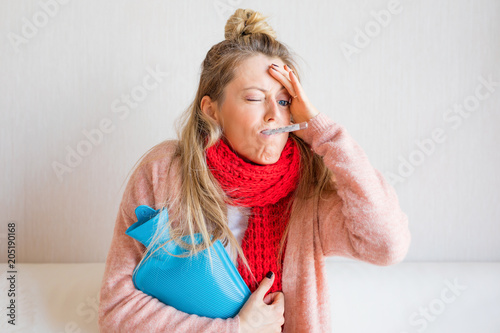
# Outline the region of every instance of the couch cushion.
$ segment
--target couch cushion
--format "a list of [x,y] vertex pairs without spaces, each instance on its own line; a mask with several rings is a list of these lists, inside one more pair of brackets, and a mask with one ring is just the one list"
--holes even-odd
[[365,333],[415,333],[419,332],[434,333],[452,332],[457,333],[481,332],[496,333],[500,332],[500,263],[479,262],[475,263],[461,262],[424,262],[402,263],[391,266],[377,266],[357,261],[337,263],[327,257],[326,264],[330,290],[330,305],[334,332]]
[[[452,332],[457,333],[465,332],[500,333],[500,263],[402,263],[391,266],[377,266],[357,261],[338,262],[336,258],[327,258],[326,263],[329,285],[333,332],[346,333],[375,333]],[[104,263],[84,263],[80,264],[17,264],[16,307],[16,327],[7,324],[5,305],[0,323],[0,332],[70,333],[98,332],[97,319],[98,295],[104,270]],[[2,274],[2,299],[7,303],[8,275],[4,270]]]

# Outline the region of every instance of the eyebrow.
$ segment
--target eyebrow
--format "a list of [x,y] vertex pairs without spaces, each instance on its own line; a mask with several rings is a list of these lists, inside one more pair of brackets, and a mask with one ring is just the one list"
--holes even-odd
[[[247,87],[243,89],[243,91],[245,90],[256,89],[264,92],[268,92],[268,90],[255,86],[249,86],[251,87]],[[283,86],[281,86],[281,89],[278,91],[280,91],[287,89]]]

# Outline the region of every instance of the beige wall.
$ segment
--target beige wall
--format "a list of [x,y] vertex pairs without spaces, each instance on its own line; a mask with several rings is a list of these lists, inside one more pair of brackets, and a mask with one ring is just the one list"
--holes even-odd
[[[302,57],[303,86],[317,108],[345,126],[368,154],[374,166],[390,178],[400,196],[400,203],[409,217],[413,240],[407,260],[500,260],[500,230],[499,134],[500,86],[488,87],[484,81],[500,81],[500,1],[324,1],[79,1],[33,0],[0,2],[1,69],[0,84],[1,168],[2,179],[0,193],[3,216],[0,232],[2,261],[6,259],[7,222],[16,222],[17,260],[24,262],[100,262],[105,261],[123,188],[122,183],[135,162],[148,148],[167,138],[174,138],[173,121],[188,105],[194,96],[201,62],[209,48],[222,39],[226,20],[236,7],[253,8],[271,16],[270,21],[281,39]],[[54,162],[68,165],[69,150],[79,150],[87,154],[58,176],[53,167]],[[128,109],[122,101],[122,95],[135,94],[136,107]],[[90,144],[84,132],[97,133],[96,128],[103,135]],[[454,105],[464,106],[461,114],[454,111]]]

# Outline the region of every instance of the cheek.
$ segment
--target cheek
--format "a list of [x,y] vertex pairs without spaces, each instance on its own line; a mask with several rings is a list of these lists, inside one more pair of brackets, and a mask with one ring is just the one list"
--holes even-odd
[[232,126],[231,131],[242,134],[242,132],[247,132],[253,130],[259,122],[259,118],[257,113],[251,110],[247,110],[239,113],[233,116],[231,120]]

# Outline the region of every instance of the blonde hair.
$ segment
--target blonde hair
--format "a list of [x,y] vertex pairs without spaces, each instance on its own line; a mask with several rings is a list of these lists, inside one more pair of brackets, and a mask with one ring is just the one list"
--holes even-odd
[[[291,53],[284,44],[276,40],[276,34],[261,14],[250,9],[237,9],[225,24],[225,40],[213,45],[206,55],[201,67],[201,74],[197,93],[194,100],[185,111],[177,124],[178,145],[172,160],[179,160],[182,176],[181,189],[177,196],[166,201],[163,207],[168,209],[169,220],[166,224],[160,225],[150,244],[145,251],[141,260],[135,271],[146,258],[145,254],[154,248],[158,250],[164,247],[171,240],[188,250],[188,257],[209,247],[219,239],[225,247],[229,241],[233,250],[237,252],[254,280],[258,283],[238,242],[227,225],[227,204],[232,201],[221,188],[207,166],[205,154],[205,150],[215,144],[223,135],[222,130],[216,122],[201,111],[201,100],[206,94],[220,106],[224,100],[224,89],[234,78],[236,67],[246,59],[254,55],[263,54],[271,58],[279,58],[293,69],[300,81],[298,67]],[[333,175],[325,165],[321,157],[313,152],[308,144],[293,134],[289,134],[297,144],[301,153],[301,176],[294,198],[306,199],[312,197],[319,197],[322,193],[334,191],[335,187]],[[289,222],[281,239],[277,261],[280,270],[283,247],[290,227]],[[301,210],[299,206],[305,200],[291,200],[287,208],[293,216],[294,211]],[[170,240],[163,244],[157,244],[161,236],[167,232],[170,236]],[[202,234],[203,243],[196,245],[194,235],[197,231]],[[189,234],[192,243],[188,244],[180,238]],[[173,221],[183,221],[174,226]],[[160,144],[145,153],[143,157]],[[143,160],[140,165],[148,162]],[[209,251],[210,263],[212,259]]]

